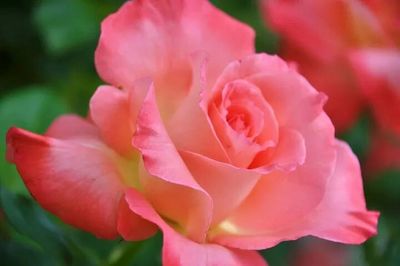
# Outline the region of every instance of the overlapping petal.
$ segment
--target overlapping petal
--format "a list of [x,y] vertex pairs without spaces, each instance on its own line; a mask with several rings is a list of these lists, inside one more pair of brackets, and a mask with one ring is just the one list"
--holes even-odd
[[[161,110],[168,112],[175,109],[177,104],[187,94],[192,82],[190,63],[190,55],[199,50],[205,51],[209,56],[208,79],[212,82],[228,62],[254,52],[253,42],[254,34],[252,29],[242,24],[216,9],[207,1],[176,0],[168,1],[140,0],[142,1],[128,1],[114,14],[105,19],[102,25],[101,35],[95,58],[97,71],[105,81],[117,87],[129,88],[136,79],[144,77],[151,77],[155,82]],[[241,41],[237,42],[237,36],[240,36]]]
[[[266,101],[272,108],[280,126],[286,126],[294,128],[300,127],[303,124],[307,124],[320,114],[326,99],[324,95],[319,93],[300,75],[294,70],[289,68],[288,64],[278,57],[265,54],[256,54],[234,62],[228,65],[217,81],[215,88],[223,87],[223,85],[237,79],[243,79],[257,86],[261,91]],[[293,97],[293,91],[295,87],[297,97]],[[213,90],[218,92],[218,89]]]
[[108,145],[122,154],[127,155],[131,154],[133,151],[131,144],[131,140],[133,135],[134,120],[131,116],[130,109],[131,102],[129,92],[127,91],[123,91],[111,86],[102,86],[97,89],[90,102],[90,117],[94,122],[100,131],[103,138]]
[[[312,235],[333,241],[351,244],[360,244],[370,237],[376,234],[376,227],[379,214],[376,212],[367,211],[364,198],[359,164],[357,159],[348,146],[341,142],[337,141],[335,146],[337,153],[337,159],[334,172],[329,176],[323,197],[315,207],[310,211],[298,216],[294,221],[293,219],[290,226],[287,222],[281,229],[265,227],[264,233],[251,231],[260,223],[265,221],[250,221],[249,227],[241,227],[239,223],[235,223],[235,219],[229,220],[230,227],[225,226],[221,229],[231,229],[233,234],[216,236],[213,241],[230,246],[250,249],[274,246],[278,243],[284,240],[291,240],[308,235]],[[259,217],[259,219],[266,219],[267,217]],[[275,219],[271,215],[269,219]]]
[[151,86],[145,99],[138,117],[136,132],[133,141],[133,145],[141,152],[145,169],[141,172],[141,182],[146,196],[160,214],[173,221],[179,225],[190,238],[200,241],[204,240],[206,232],[211,222],[212,208],[212,202],[207,192],[203,190],[192,176],[169,137],[161,119],[156,103],[154,88]]
[[164,239],[163,250],[162,254],[163,260],[163,265],[168,266],[178,266],[193,265],[197,266],[208,265],[219,265],[242,266],[252,265],[257,266],[265,266],[267,265],[263,258],[255,251],[251,251],[228,248],[219,245],[207,243],[197,243],[189,239],[185,238],[180,234],[173,230],[173,228],[165,222],[147,201],[140,194],[133,190],[129,190],[125,197],[131,210],[138,215],[154,223],[163,231]]
[[[314,122],[302,131],[307,151],[307,156],[303,165],[299,166],[293,171],[289,172],[283,171],[274,171],[262,177],[246,200],[221,224],[220,228],[213,232],[212,241],[234,247],[245,248],[265,248],[273,246],[281,241],[294,238],[287,229],[296,225],[299,219],[311,213],[318,205],[324,196],[329,178],[333,172],[335,166],[336,152],[334,144],[333,127],[328,117],[322,113]],[[251,242],[252,236],[257,240]]]
[[[186,150],[204,155],[215,160],[227,162],[229,160],[222,146],[211,127],[207,116],[201,103],[202,98],[205,97],[207,90],[207,77],[206,75],[207,61],[205,53],[196,53],[191,55],[192,65],[192,70],[193,82],[190,92],[181,103],[179,107],[170,120],[166,122],[168,133],[178,150]],[[196,124],[192,122],[196,120]]]
[[250,171],[242,168],[238,168],[230,164],[219,162],[192,152],[181,151],[180,154],[193,176],[202,188],[212,197],[213,207],[212,224],[216,224],[224,218],[242,202],[248,195],[254,187],[260,177],[260,174],[254,171]]
[[[113,238],[117,236],[117,210],[124,186],[123,167],[130,167],[117,154],[98,141],[98,136],[94,127],[83,120],[79,121],[77,117],[64,117],[56,122],[50,129],[48,134],[59,138],[42,136],[17,128],[11,128],[7,135],[7,159],[15,164],[27,187],[33,196],[43,207],[61,218],[65,222],[92,233],[99,237],[106,238]],[[67,124],[63,123],[73,121],[78,123]]]

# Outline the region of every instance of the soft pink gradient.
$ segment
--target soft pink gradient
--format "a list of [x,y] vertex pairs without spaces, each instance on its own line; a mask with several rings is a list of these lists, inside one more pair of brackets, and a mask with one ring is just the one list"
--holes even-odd
[[[226,16],[205,1],[137,1],[126,4],[103,22],[102,36],[96,54],[96,65],[102,77],[112,85],[99,87],[91,99],[88,119],[65,115],[54,122],[45,137],[16,128],[10,129],[7,136],[7,159],[15,164],[29,190],[42,206],[66,222],[104,238],[113,238],[119,235],[128,240],[141,240],[151,236],[159,228],[164,234],[163,265],[267,265],[255,250],[271,247],[282,241],[312,235],[344,243],[360,243],[376,233],[377,213],[366,210],[358,161],[347,146],[335,139],[333,125],[322,109],[327,97],[317,91],[299,74],[278,57],[253,53],[253,34],[250,29]],[[241,33],[244,42],[232,41]]]

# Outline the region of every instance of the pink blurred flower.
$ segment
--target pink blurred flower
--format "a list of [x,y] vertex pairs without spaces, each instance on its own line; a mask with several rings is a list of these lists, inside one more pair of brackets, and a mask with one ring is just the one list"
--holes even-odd
[[[296,61],[300,72],[306,76],[315,87],[328,95],[327,111],[339,131],[346,129],[355,121],[366,103],[370,104],[375,113],[385,113],[386,117],[379,115],[378,120],[396,119],[395,113],[400,112],[400,108],[398,104],[392,107],[391,113],[387,111],[391,101],[400,101],[400,95],[395,96],[397,100],[393,99],[387,103],[385,108],[381,106],[382,98],[394,93],[386,85],[373,88],[366,88],[364,79],[369,79],[376,74],[372,68],[374,64],[381,66],[389,53],[398,58],[400,42],[400,2],[395,0],[382,1],[376,0],[330,0],[324,1],[302,0],[297,1],[287,0],[263,0],[263,8],[267,22],[282,35],[283,39],[282,55],[287,59]],[[363,62],[370,62],[369,69],[359,69]],[[386,69],[393,63],[397,59],[388,61]],[[358,80],[353,70],[358,73],[363,72]],[[398,80],[391,84],[397,87],[400,86]],[[369,49],[374,49],[373,56]],[[363,94],[369,90],[367,97]],[[371,90],[375,90],[375,94],[371,94]]]
[[307,241],[304,241],[300,247],[296,249],[293,255],[289,265],[292,266],[318,266],[322,265],[327,266],[347,266],[351,264],[351,260],[349,250],[343,245],[336,243],[315,239],[307,239]]
[[7,159],[14,163],[34,198],[45,208],[66,222],[103,238],[114,238],[119,235],[128,240],[145,240],[159,229],[164,233],[163,265],[266,265],[260,255],[253,250],[271,247],[282,241],[310,235],[345,243],[360,243],[376,233],[378,213],[366,211],[359,164],[348,146],[334,138],[334,128],[322,108],[325,100],[306,80],[279,58],[263,54],[253,55],[253,31],[217,10],[206,1],[150,1],[130,1],[103,22],[100,40],[96,53],[96,67],[102,78],[111,85],[99,87],[91,99],[88,120],[69,114],[58,118],[43,136],[15,128],[10,129],[7,136]]

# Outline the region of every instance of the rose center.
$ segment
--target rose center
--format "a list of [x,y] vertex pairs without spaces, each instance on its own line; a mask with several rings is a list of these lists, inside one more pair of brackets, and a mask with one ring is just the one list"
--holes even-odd
[[240,110],[234,110],[236,109],[232,107],[228,108],[228,113],[226,119],[226,120],[231,128],[238,133],[241,134],[246,135],[244,136],[249,137],[251,129],[250,126],[251,122],[250,121],[250,114],[243,112]]

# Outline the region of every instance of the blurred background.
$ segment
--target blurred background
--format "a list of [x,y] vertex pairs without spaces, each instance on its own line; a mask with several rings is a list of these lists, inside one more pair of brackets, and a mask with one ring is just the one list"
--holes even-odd
[[[8,128],[14,125],[42,134],[54,118],[63,113],[75,113],[86,115],[89,99],[98,85],[102,84],[95,71],[93,57],[99,34],[100,23],[104,17],[117,9],[124,0],[1,0],[0,5],[0,140],[0,154],[5,155],[5,134]],[[55,217],[41,209],[26,190],[14,167],[2,159],[0,163],[0,265],[16,265],[161,265],[160,255],[163,237],[159,234],[147,241],[130,243],[119,240],[105,241],[63,224]],[[366,178],[364,184],[368,208],[381,211],[378,236],[371,239],[361,246],[347,246],[309,238],[296,241],[283,243],[274,248],[261,252],[272,266],[297,265],[348,265],[393,266],[400,265],[400,180],[399,169],[386,169]],[[280,37],[266,27],[261,17],[257,0],[213,0],[214,4],[231,15],[253,27],[257,31],[256,40],[257,50],[273,54],[279,51]],[[338,137],[348,141],[359,158],[363,162],[370,147],[372,121],[367,111],[355,124]]]

